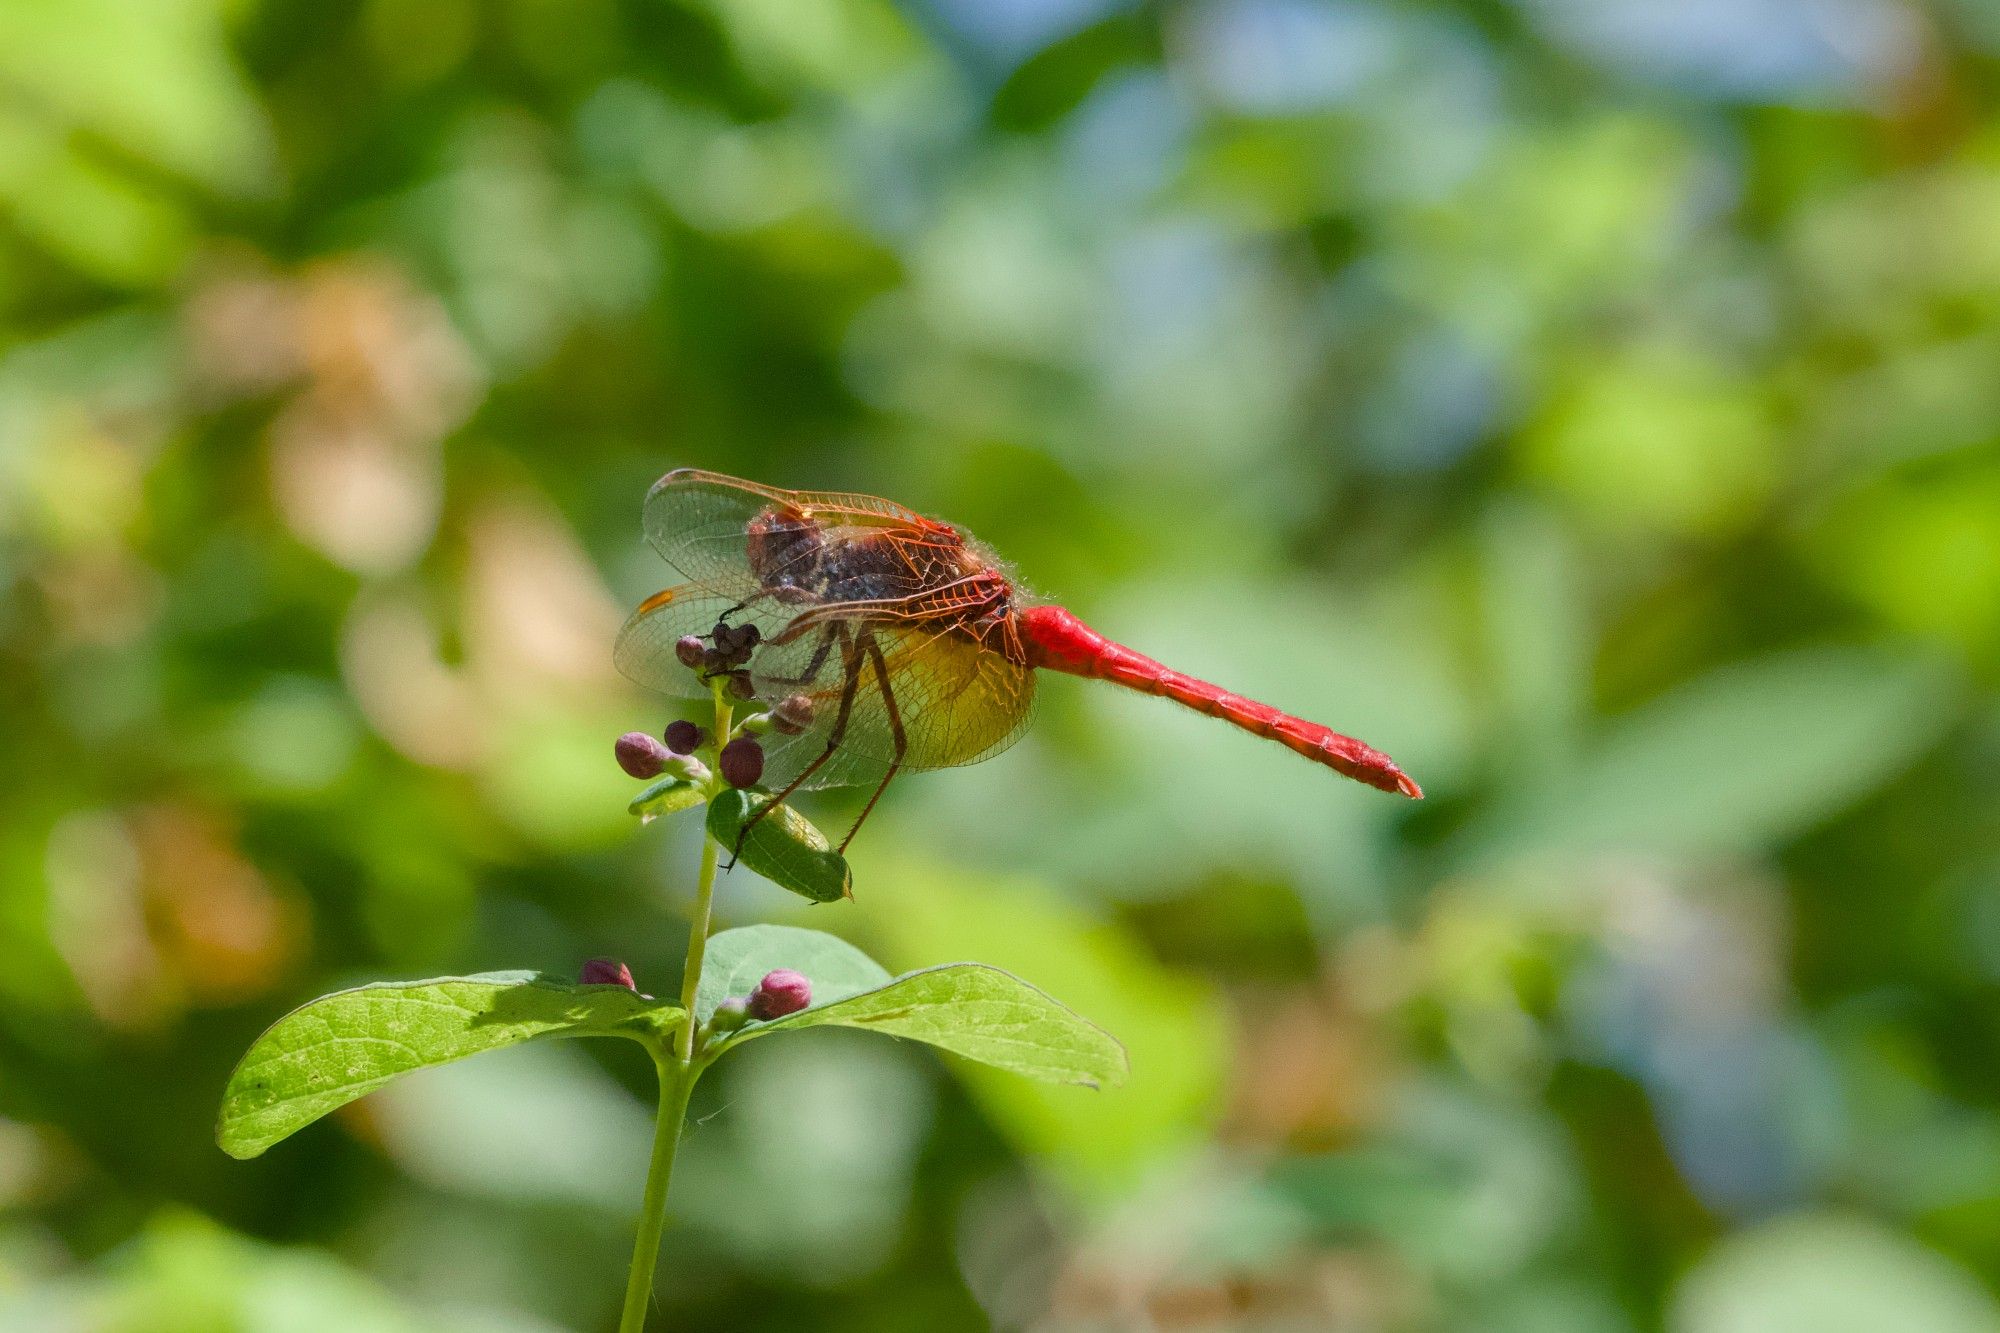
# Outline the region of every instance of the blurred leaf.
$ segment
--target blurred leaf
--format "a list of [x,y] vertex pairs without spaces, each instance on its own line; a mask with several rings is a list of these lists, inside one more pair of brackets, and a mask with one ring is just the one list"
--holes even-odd
[[882,986],[891,980],[891,974],[859,949],[834,935],[797,927],[763,924],[722,931],[709,940],[694,1006],[695,1019],[705,1023],[725,998],[748,995],[768,972],[782,968],[798,971],[811,981],[815,1003],[825,1004]]
[[1989,1333],[2000,1326],[2000,1307],[1972,1276],[1918,1243],[1871,1221],[1828,1214],[1805,1214],[1777,1220],[1731,1238],[1715,1248],[1679,1284],[1666,1325],[1674,1333],[1876,1333],[1890,1329],[1921,1330],[1925,1333]]
[[[830,842],[807,818],[785,803],[753,824],[738,853],[743,864],[774,883],[820,904],[851,897],[851,871],[844,857],[830,850]],[[739,831],[757,804],[769,799],[769,792],[730,788],[716,795],[710,803],[706,823],[709,834],[727,851],[736,851]]]
[[1980,451],[1980,464],[1954,468],[1933,467],[1862,489],[1833,503],[1806,539],[1807,552],[1835,585],[1873,610],[1887,623],[1917,635],[1934,635],[1979,654],[1990,654],[2000,627],[2000,473]]
[[906,20],[887,0],[743,0],[712,5],[715,16],[726,28],[743,67],[773,86],[857,94],[890,78],[919,53]]
[[639,817],[644,822],[699,805],[705,797],[704,788],[683,778],[668,776],[653,782],[639,792],[628,804],[628,812]]
[[951,963],[908,974],[881,988],[765,1023],[752,1023],[718,1049],[723,1052],[750,1038],[786,1029],[826,1025],[854,1027],[923,1042],[986,1065],[1048,1082],[1097,1086],[1123,1083],[1129,1067],[1124,1049],[1111,1035],[1041,991],[998,968],[976,963]]
[[1543,418],[1525,430],[1520,445],[1527,467],[1612,531],[1627,536],[1652,532],[1714,532],[1757,513],[1775,478],[1778,435],[1765,382],[1717,363],[1705,349],[1646,346],[1619,354],[1598,346],[1576,348],[1569,380],[1551,395]]
[[1522,1110],[1446,1079],[1415,1077],[1395,1088],[1373,1133],[1353,1149],[1322,1156],[1299,1156],[1274,1165],[1274,1187],[1308,1211],[1322,1228],[1377,1238],[1402,1257],[1458,1285],[1494,1284],[1525,1268],[1568,1232],[1586,1205],[1566,1138],[1535,1110]]
[[1467,840],[1475,858],[1586,853],[1614,849],[1672,852],[1761,847],[1803,830],[1892,777],[1934,743],[1953,714],[1959,690],[1949,675],[1924,660],[1898,659],[1863,650],[1819,649],[1778,654],[1712,672],[1620,720],[1588,757],[1502,805]]
[[121,1247],[95,1298],[80,1302],[74,1320],[44,1316],[17,1324],[0,1313],[0,1330],[88,1328],[108,1333],[211,1333],[215,1330],[285,1329],[290,1333],[417,1333],[438,1328],[435,1321],[370,1276],[325,1250],[262,1244],[236,1234],[216,1222],[176,1207],[155,1215],[131,1244]]
[[243,193],[266,185],[273,164],[268,129],[261,109],[233,63],[220,0],[165,0],[137,6],[121,0],[33,0],[0,5],[0,88],[12,89],[21,104],[37,107],[63,136],[78,131],[101,136],[142,160],[222,190]]
[[217,1130],[218,1143],[234,1157],[251,1158],[331,1111],[407,1073],[541,1037],[622,1036],[655,1046],[685,1018],[678,1006],[646,998],[620,986],[582,986],[526,972],[367,985],[320,998],[281,1018],[256,1041],[235,1070],[226,1089]]
[[1157,21],[1130,15],[1117,15],[1047,46],[1024,62],[994,94],[990,114],[996,128],[1016,133],[1044,129],[1074,111],[1113,71],[1157,61],[1161,53]]
[[194,236],[187,214],[148,180],[114,168],[69,144],[61,131],[0,109],[0,200],[21,230],[51,252],[98,280],[117,285],[146,285],[166,280],[184,259]]
[[1489,508],[1475,532],[1481,599],[1478,621],[1480,643],[1511,762],[1553,768],[1573,755],[1590,700],[1591,654],[1595,646],[1582,589],[1582,568],[1573,544],[1547,507],[1500,499]]

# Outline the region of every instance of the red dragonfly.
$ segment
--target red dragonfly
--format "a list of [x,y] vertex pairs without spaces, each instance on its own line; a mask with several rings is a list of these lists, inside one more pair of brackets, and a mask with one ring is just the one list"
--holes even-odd
[[783,728],[765,736],[765,782],[777,791],[756,818],[802,789],[871,785],[875,791],[839,847],[844,849],[896,774],[969,764],[991,757],[1019,738],[1028,723],[1037,668],[1100,679],[1167,698],[1262,736],[1370,786],[1420,799],[1422,789],[1387,756],[1362,742],[1179,672],[1104,637],[1061,606],[1032,604],[996,558],[959,529],[870,495],[783,490],[696,469],[679,469],[660,479],[646,497],[644,517],[647,540],[687,582],[647,598],[622,628],[614,654],[622,672],[639,684],[673,695],[706,698],[719,671],[769,705]]

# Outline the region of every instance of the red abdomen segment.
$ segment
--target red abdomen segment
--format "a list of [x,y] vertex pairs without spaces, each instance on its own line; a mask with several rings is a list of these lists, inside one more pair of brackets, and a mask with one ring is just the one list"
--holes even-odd
[[1171,669],[1096,632],[1063,607],[1038,605],[1021,612],[1018,618],[1031,666],[1102,679],[1142,692],[1167,697],[1197,711],[1277,741],[1305,757],[1370,786],[1420,799],[1422,788],[1383,753],[1355,739]]

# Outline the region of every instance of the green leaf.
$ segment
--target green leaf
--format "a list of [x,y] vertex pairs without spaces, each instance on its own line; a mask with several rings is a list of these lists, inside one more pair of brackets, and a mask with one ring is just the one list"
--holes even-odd
[[628,811],[645,822],[698,805],[705,798],[702,786],[675,776],[667,776],[653,782],[639,792],[628,805]]
[[[742,863],[768,880],[820,904],[851,897],[851,872],[844,858],[831,850],[829,841],[813,824],[786,803],[753,824],[738,853]],[[735,851],[740,827],[771,794],[766,792],[730,788],[716,795],[708,805],[707,831],[723,848]]]
[[754,1037],[781,1030],[830,1025],[871,1030],[922,1042],[996,1068],[1044,1081],[1098,1086],[1122,1083],[1129,1067],[1124,1049],[1112,1036],[1045,993],[1009,973],[978,963],[953,963],[909,973],[881,987],[812,1007],[781,1019],[749,1025],[719,1047],[717,1053]]
[[748,995],[769,971],[784,968],[799,972],[811,980],[815,1001],[823,1005],[886,985],[893,978],[887,970],[847,941],[820,931],[782,925],[756,925],[717,933],[709,941],[694,1006],[695,1018],[706,1023],[724,998]]
[[580,985],[534,973],[514,972],[363,986],[319,998],[281,1018],[256,1041],[235,1070],[225,1092],[217,1129],[218,1144],[235,1158],[250,1158],[342,1105],[379,1088],[403,1074],[541,1037],[622,1036],[656,1047],[686,1019],[678,1005],[656,1001],[617,985]]

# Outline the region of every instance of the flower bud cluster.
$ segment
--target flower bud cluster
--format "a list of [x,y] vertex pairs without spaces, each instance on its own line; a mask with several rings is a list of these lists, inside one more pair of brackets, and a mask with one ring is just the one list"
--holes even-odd
[[748,623],[732,626],[719,621],[710,637],[714,645],[710,652],[715,669],[732,670],[746,665],[762,637],[758,626]]
[[704,679],[725,676],[728,690],[738,701],[755,698],[755,685],[745,667],[762,638],[760,629],[754,624],[731,625],[719,620],[709,636],[685,635],[676,642],[676,656],[682,664],[701,673]]
[[671,775],[693,783],[707,782],[711,771],[690,752],[702,739],[699,728],[695,728],[695,742],[682,751],[678,745],[689,740],[686,732],[677,732],[677,728],[694,726],[690,723],[677,723],[668,728],[669,744],[643,732],[629,732],[620,737],[615,746],[615,756],[622,770],[634,778],[649,779]]

